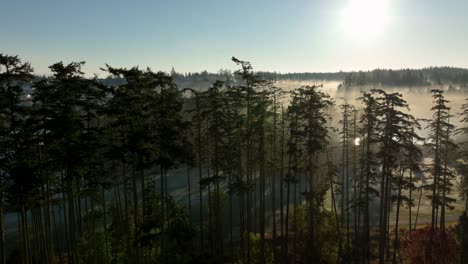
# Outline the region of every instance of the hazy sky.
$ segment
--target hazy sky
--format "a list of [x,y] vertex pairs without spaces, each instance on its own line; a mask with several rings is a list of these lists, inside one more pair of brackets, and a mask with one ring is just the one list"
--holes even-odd
[[[58,61],[86,61],[85,71],[89,73],[96,72],[106,63],[116,66],[149,66],[154,70],[169,70],[173,67],[180,72],[207,70],[216,71],[222,68],[236,68],[230,59],[233,55],[241,59],[251,61],[257,70],[274,70],[284,72],[357,70],[361,69],[421,67],[434,65],[468,67],[468,0],[388,0],[382,10],[375,11],[378,7],[363,8],[357,3],[370,0],[230,0],[135,0],[131,1],[79,0],[0,0],[1,19],[0,26],[0,53],[19,55],[24,59],[31,62],[38,73],[49,73],[47,66]],[[358,30],[352,28],[356,25],[378,25],[378,31],[368,29]],[[382,15],[387,18],[379,24],[367,20],[379,20]],[[348,9],[346,20],[344,13]]]

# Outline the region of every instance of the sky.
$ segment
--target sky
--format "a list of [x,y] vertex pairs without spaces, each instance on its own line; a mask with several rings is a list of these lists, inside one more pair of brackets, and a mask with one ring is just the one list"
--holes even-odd
[[205,70],[216,72],[220,69],[236,69],[230,59],[232,56],[252,62],[255,70],[286,72],[321,72],[357,70],[370,70],[376,68],[418,68],[432,66],[468,67],[468,0],[374,0],[382,4],[370,4],[371,0],[172,0],[137,0],[129,1],[111,0],[0,0],[1,19],[0,24],[0,53],[19,56],[25,61],[30,61],[37,74],[50,74],[48,66],[56,62],[87,61],[83,70],[88,74],[106,75],[99,69],[107,63],[115,67],[127,67],[138,66],[155,70],[169,71],[173,66],[177,72],[192,72]]

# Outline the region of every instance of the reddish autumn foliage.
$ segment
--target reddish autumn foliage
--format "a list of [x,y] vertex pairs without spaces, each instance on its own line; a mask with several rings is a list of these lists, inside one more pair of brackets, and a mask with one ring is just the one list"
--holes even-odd
[[409,234],[409,233],[401,239],[401,250],[402,256],[406,261],[403,263],[420,264],[449,264],[456,263],[457,255],[457,244],[455,239],[450,234],[439,229],[433,229],[429,226],[416,230]]

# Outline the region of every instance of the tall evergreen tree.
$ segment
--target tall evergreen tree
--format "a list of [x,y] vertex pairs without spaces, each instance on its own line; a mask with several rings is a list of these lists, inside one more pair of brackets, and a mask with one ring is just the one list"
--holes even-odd
[[438,222],[439,208],[441,208],[441,217],[440,222],[441,228],[445,229],[445,208],[454,200],[448,198],[446,195],[450,190],[452,174],[447,167],[449,150],[455,148],[450,136],[453,133],[454,127],[450,122],[450,107],[446,104],[450,103],[445,98],[442,90],[435,89],[430,91],[433,95],[434,101],[434,105],[431,109],[433,112],[433,117],[430,121],[427,128],[429,130],[428,141],[428,145],[434,158],[432,164],[433,165],[432,176],[433,180],[429,187],[431,188],[432,194],[430,197],[432,206],[431,219],[431,226],[433,229],[438,227]]
[[304,193],[308,207],[307,220],[308,218],[308,230],[307,251],[303,256],[309,260],[320,261],[320,253],[316,251],[315,234],[316,216],[320,199],[318,188],[320,182],[317,171],[318,166],[317,161],[317,155],[326,148],[328,132],[326,111],[333,103],[328,95],[318,89],[322,86],[305,86],[293,91],[289,111],[294,114],[297,124],[295,133],[300,145],[296,145],[295,148],[302,148],[305,157],[304,164],[307,177],[308,187]]
[[376,97],[377,107],[377,121],[380,125],[382,130],[379,136],[380,146],[379,150],[377,154],[380,160],[381,167],[380,178],[380,202],[379,225],[379,263],[385,263],[385,259],[390,259],[389,232],[389,228],[390,210],[392,206],[392,189],[394,189],[396,173],[399,167],[399,159],[407,147],[403,142],[412,142],[415,136],[414,130],[411,129],[414,125],[416,121],[414,117],[403,110],[409,110],[407,102],[403,99],[401,94],[397,93],[387,93],[382,90],[371,90]]
[[[15,167],[18,168],[20,160],[19,151],[22,142],[20,138],[26,136],[20,130],[24,126],[25,110],[23,88],[32,78],[33,69],[29,63],[23,63],[19,57],[6,55],[0,53],[0,139],[0,193],[0,259],[1,263],[6,263],[5,238],[4,220],[5,196],[6,188],[11,182],[12,178],[11,174]],[[22,179],[27,181],[27,177]]]

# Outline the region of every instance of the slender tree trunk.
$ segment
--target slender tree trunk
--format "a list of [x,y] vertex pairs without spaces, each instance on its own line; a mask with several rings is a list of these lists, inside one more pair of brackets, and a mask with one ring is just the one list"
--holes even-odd
[[104,232],[105,250],[105,257],[106,263],[108,263],[109,255],[109,249],[107,233],[107,211],[106,206],[105,189],[103,185],[101,188],[101,198],[103,202],[103,222]]
[[197,94],[195,100],[196,100],[197,122],[197,153],[198,163],[199,185],[199,202],[200,206],[199,210],[200,224],[199,222],[200,236],[200,248],[204,250],[204,237],[203,222],[204,224],[203,217],[203,188],[201,184],[202,178],[202,148],[201,143],[202,145],[201,126],[201,115],[200,111],[199,98]]
[[83,232],[83,227],[81,201],[82,194],[81,193],[81,185],[83,185],[79,182],[81,181],[79,177],[77,177],[75,182],[76,182],[77,195],[76,200],[76,208],[77,212],[76,216],[77,220],[77,228],[78,226],[77,235],[77,242],[81,236],[82,238]]
[[466,197],[467,199],[465,200],[467,205],[466,205],[464,214],[460,219],[460,223],[462,227],[463,232],[462,235],[461,247],[462,249],[460,253],[461,253],[460,260],[460,264],[463,264],[468,263],[468,250],[466,250],[468,247],[468,215],[467,211],[468,207],[468,197]]
[[417,227],[418,220],[420,208],[422,196],[422,193],[423,189],[421,185],[420,190],[419,200],[418,203],[417,210],[415,219],[414,228],[415,230]]
[[29,234],[27,222],[27,214],[25,209],[24,206],[21,206],[21,219],[22,233],[21,231],[22,236],[23,250],[25,262],[26,264],[31,263],[31,259],[29,241]]
[[[230,255],[232,259],[234,255],[234,251],[233,232],[233,205],[232,192],[229,192],[229,237],[230,245],[229,243],[230,251]],[[231,186],[232,182],[232,175],[230,172],[228,182],[229,186]]]
[[445,141],[446,141],[444,149],[444,163],[443,176],[442,195],[441,210],[440,221],[440,225],[441,229],[445,232],[445,223],[446,203],[446,195],[447,183],[448,163],[448,150],[449,146],[448,145],[450,133],[449,132],[449,128],[447,128]]
[[[33,239],[29,239],[30,249],[29,247],[31,263],[33,259],[37,261],[41,261],[40,255],[41,255],[39,251],[40,251],[39,246],[40,248],[39,239],[38,241],[39,235],[39,231],[38,229],[36,216],[34,213],[34,208],[31,208],[31,214],[30,221],[31,230],[28,230],[28,236]],[[26,215],[28,215],[28,212],[26,212]]]
[[277,239],[276,206],[276,186],[277,168],[276,164],[277,160],[276,145],[277,114],[276,95],[273,101],[273,127],[271,143],[271,159],[272,163],[271,178],[271,197],[272,205],[271,203],[272,217],[272,228],[273,246],[274,262],[277,261],[277,257],[275,247],[276,249]]
[[286,208],[285,227],[284,250],[285,263],[288,263],[288,253],[289,235],[288,233],[289,229],[289,208],[290,186],[290,182],[289,179],[287,183],[286,200]]
[[348,253],[350,251],[349,246],[350,248],[350,209],[349,190],[350,186],[349,167],[349,139],[348,132],[346,132],[347,136],[346,145],[346,218],[347,238],[347,249]]
[[212,196],[210,184],[207,186],[208,190],[208,224],[210,228],[208,229],[209,231],[209,244],[210,254],[213,256],[215,254],[214,251],[214,240],[213,242],[214,231],[212,217]]
[[4,222],[3,203],[3,192],[0,192],[0,260],[1,264],[6,264],[5,239]]
[[[293,240],[293,253],[292,255],[293,259],[293,263],[296,263],[297,258],[298,254],[297,247],[297,234],[299,231],[297,227],[297,206],[298,208],[297,199],[297,193],[298,195],[297,187],[297,183],[294,184],[293,193],[293,205],[294,203],[293,210],[293,225],[294,229]],[[299,193],[301,189],[299,186]]]
[[[290,197],[290,187],[291,181],[293,178],[292,174],[293,174],[292,164],[293,160],[292,160],[296,153],[292,153],[292,149],[289,149],[288,152],[288,174],[287,172],[288,178],[287,182],[286,203],[286,210],[285,229],[284,248],[284,252],[283,254],[285,259],[284,260],[285,263],[288,263],[289,259],[288,256],[289,234],[289,217]],[[290,148],[291,148],[293,144],[295,145],[297,140],[294,134],[293,127],[292,129],[293,124],[291,124],[290,133],[289,144]],[[292,119],[291,122],[295,122]],[[294,143],[293,142],[294,139]]]
[[188,167],[187,170],[187,179],[188,197],[188,202],[189,220],[189,224],[192,228],[192,211],[191,190],[190,172],[190,167]]
[[412,196],[413,186],[413,172],[410,167],[409,174],[409,180],[410,184],[409,191],[409,217],[409,231],[411,235],[412,229],[412,214],[413,200]]
[[[131,229],[130,216],[130,189],[129,184],[130,186],[129,180],[130,180],[127,174],[127,168],[126,164],[122,161],[122,178],[124,185],[124,190],[123,192],[124,196],[125,226],[125,230],[127,230],[126,235],[125,233],[126,241],[127,251],[130,255],[134,255],[133,249],[131,246],[131,238],[130,233]],[[163,209],[162,212],[163,214]]]
[[[45,198],[45,206],[44,208],[45,222],[47,233],[47,242],[49,245],[49,258],[50,256],[49,262],[52,262],[53,258],[55,257],[54,250],[53,226],[52,221],[55,221],[54,220],[53,216],[51,221],[51,205],[50,184],[48,180],[47,179],[46,185],[46,189],[44,190]],[[52,208],[52,212],[53,214],[53,210]]]
[[[373,113],[369,110],[367,111],[366,138],[365,145],[366,143],[366,168],[365,205],[364,219],[365,225],[365,239],[366,263],[370,263],[371,255],[371,248],[370,225],[370,191],[371,169],[371,152],[370,148],[371,144],[371,139],[373,131],[373,121],[371,117]],[[369,109],[373,108],[370,104]]]
[[283,204],[284,198],[284,164],[284,154],[285,132],[285,115],[284,108],[282,105],[282,110],[281,131],[281,139],[280,146],[281,150],[280,173],[280,235],[283,242],[281,243],[280,258],[283,262],[285,256],[284,255],[284,244],[285,246],[284,239],[285,239],[284,234],[284,202]]
[[[308,165],[309,189],[308,196],[309,196],[307,200],[309,208],[308,217],[308,226],[309,232],[307,244],[308,246],[307,255],[309,260],[313,261],[317,261],[317,257],[315,245],[315,221],[314,223],[315,212],[314,211],[316,206],[315,202],[316,202],[315,186],[314,175],[314,160],[313,162],[314,155],[311,148],[310,150],[310,145],[312,145],[312,140],[313,136],[311,131],[313,122],[314,114],[309,112],[308,125],[309,129],[308,134],[308,142],[309,146],[308,153]],[[297,156],[295,156],[295,160],[297,163]],[[295,145],[297,145],[297,137],[296,141]]]
[[265,173],[265,148],[264,146],[265,144],[263,124],[261,124],[262,127],[260,133],[261,133],[260,138],[259,150],[260,160],[260,205],[261,209],[260,222],[260,251],[261,263],[263,264],[266,262],[265,259],[265,213],[266,209],[265,198],[265,189],[266,184]]
[[[334,190],[333,176],[334,172],[331,172],[331,162],[329,157],[329,153],[327,150],[326,154],[327,162],[327,168],[329,177],[329,181],[331,194],[331,199],[332,211],[334,215],[335,219],[336,233],[336,235],[338,239],[338,243],[339,249],[338,254],[337,263],[340,263],[342,254],[343,253],[342,242],[341,240],[342,238],[340,230],[340,227],[336,202]],[[333,153],[333,149],[331,149],[332,154]]]
[[360,208],[359,203],[360,205],[360,200],[357,200],[358,195],[357,193],[358,189],[357,164],[357,158],[356,160],[357,153],[356,149],[357,149],[356,143],[357,135],[357,129],[356,125],[357,119],[357,111],[353,108],[353,135],[351,141],[353,148],[353,155],[352,153],[353,161],[353,196],[352,200],[354,204],[353,206],[354,226],[354,233],[353,254],[355,260],[357,251],[356,247],[359,236],[359,229],[360,225],[358,216],[359,214],[358,212]]
[[[219,144],[220,138],[217,131],[215,137],[214,152],[214,156],[215,162],[214,162],[215,192],[215,199],[214,203],[215,215],[215,225],[216,227],[215,232],[216,240],[215,248],[218,262],[224,254],[223,250],[224,250],[223,230],[222,225],[221,199],[219,181],[220,176],[219,171]],[[218,127],[218,124],[215,125]]]
[[435,136],[435,149],[434,170],[434,175],[432,191],[432,213],[431,226],[433,230],[437,227],[436,220],[437,222],[436,211],[438,208],[437,194],[438,192],[438,184],[439,172],[440,164],[439,149],[440,141],[439,143],[440,126],[441,110],[440,112],[440,108],[437,113],[437,122]]
[[399,229],[398,231],[399,225],[399,220],[400,208],[401,200],[402,184],[403,172],[401,172],[401,173],[398,185],[398,186],[397,207],[395,225],[394,241],[394,245],[392,263],[396,263],[397,261],[396,256],[398,250],[399,253]]
[[[344,228],[345,226],[345,187],[346,189],[345,182],[345,176],[346,172],[345,159],[346,158],[345,153],[346,155],[345,148],[345,135],[343,134],[342,143],[342,164],[341,185],[341,228]],[[345,126],[343,126],[343,132],[344,133]]]
[[136,243],[135,262],[140,264],[141,248],[139,241],[140,240],[139,235],[139,209],[137,181],[137,175],[135,170],[135,166],[132,166],[132,183],[133,205],[133,210],[135,237]]
[[391,173],[390,172],[389,177],[389,178],[387,182],[388,184],[386,197],[387,195],[386,204],[386,244],[385,242],[386,250],[386,261],[390,260],[391,255],[390,248],[391,244],[390,229],[390,219],[392,204],[392,193],[391,195],[392,185],[394,180]]
[[141,206],[142,210],[141,215],[139,212],[139,216],[142,220],[144,216],[144,210],[146,207],[146,197],[145,174],[144,168],[143,159],[140,155],[138,155],[138,159],[141,167],[139,173],[140,171],[140,179],[141,191],[140,189],[141,195]]
[[359,174],[358,187],[357,185],[358,190],[357,207],[358,207],[357,214],[357,226],[358,224],[357,233],[354,239],[356,239],[354,244],[357,249],[357,253],[358,255],[356,259],[357,263],[366,263],[366,246],[365,248],[366,243],[365,239],[366,231],[366,225],[365,220],[365,216],[363,216],[365,212],[365,206],[363,202],[363,191],[365,187],[364,174],[364,163],[363,159],[365,154],[365,144],[362,144],[360,162],[360,170]]
[[[73,201],[73,200],[70,194],[70,190],[71,188],[69,183],[65,183],[67,184],[67,188],[66,192],[68,192],[67,197],[67,199],[65,199],[65,192],[61,195],[63,195],[63,213],[65,224],[65,231],[67,243],[67,261],[69,261],[73,263],[75,256],[74,252],[71,251],[75,249],[73,249],[75,244],[73,238],[73,227],[74,223],[72,222],[72,218],[74,214],[74,210],[70,209],[70,208],[74,208]],[[68,214],[67,216],[67,211],[66,204],[68,198]],[[68,180],[62,178],[63,183]]]
[[436,229],[439,225],[439,208],[441,205],[441,201],[440,196],[441,198],[440,189],[440,178],[438,181],[437,187],[438,185],[437,189],[436,194],[437,192],[436,199],[437,205],[435,211],[435,227]]
[[379,235],[379,264],[383,264],[384,262],[384,254],[386,246],[385,247],[386,233],[387,220],[386,207],[386,200],[387,198],[386,193],[387,187],[386,189],[387,184],[386,173],[386,169],[385,166],[382,170],[381,188],[380,207],[380,215],[379,224],[380,228]]
[[161,203],[161,217],[162,221],[161,226],[161,237],[160,250],[161,254],[160,255],[161,259],[161,263],[165,263],[166,250],[165,247],[165,240],[166,233],[165,235],[166,215],[166,211],[165,207],[166,205],[165,201],[166,201],[164,193],[165,189],[165,179],[164,175],[165,173],[164,166],[161,162],[160,167],[160,183]]
[[[246,107],[246,126],[247,130],[246,137],[246,163],[247,181],[249,185],[253,184],[255,191],[256,186],[252,179],[251,148],[252,148],[251,135],[252,124],[251,123],[251,93],[252,88],[247,84]],[[251,257],[250,234],[252,230],[252,210],[255,210],[255,205],[256,204],[252,205],[252,191],[249,190],[247,194],[247,262],[250,263],[251,261]]]
[[246,238],[243,236],[246,236],[246,223],[245,210],[246,212],[245,205],[245,196],[244,192],[241,192],[239,196],[240,218],[240,243],[241,251],[242,263],[246,262],[246,251],[247,251],[245,243]]
[[18,209],[17,216],[17,224],[18,236],[18,240],[20,245],[19,247],[19,251],[21,259],[21,264],[26,263],[24,246],[23,237],[23,233],[22,235],[23,229],[23,227],[21,217],[21,213]]
[[[389,236],[388,235],[389,228],[388,227],[389,221],[388,221],[390,206],[390,196],[391,182],[392,174],[390,166],[389,155],[385,153],[384,154],[382,165],[382,171],[380,208],[380,222],[379,247],[379,264],[383,264],[385,261],[385,253],[388,252],[389,246],[387,242]],[[393,103],[387,101],[386,103],[385,124],[383,140],[383,146],[384,150],[387,150],[389,146],[392,139],[391,131],[390,130],[393,119],[391,114],[389,112],[393,111]]]

